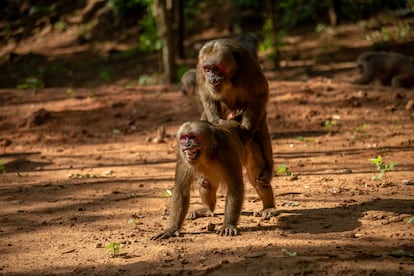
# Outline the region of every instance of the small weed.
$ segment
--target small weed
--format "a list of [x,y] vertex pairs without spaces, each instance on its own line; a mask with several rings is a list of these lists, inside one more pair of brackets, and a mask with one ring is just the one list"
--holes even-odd
[[292,176],[294,175],[293,172],[289,171],[289,170],[286,165],[282,164],[280,166],[279,164],[278,170],[275,172],[279,175],[280,174],[286,173],[287,176]]
[[130,224],[135,226],[139,223],[139,219],[137,218],[129,218],[128,220],[128,224]]
[[6,171],[4,161],[0,159],[0,173],[6,173]]
[[55,28],[53,29],[56,29],[60,31],[62,31],[66,29],[66,25],[65,22],[61,21],[59,21],[55,23],[53,27]]
[[302,136],[298,136],[297,135],[296,140],[303,142],[313,142],[313,140],[311,139],[305,138]]
[[355,132],[359,133],[363,133],[367,130],[369,125],[365,123],[363,124],[359,127],[355,129]]
[[162,76],[157,74],[147,75],[149,74],[142,74],[144,75],[140,75],[138,79],[138,84],[141,85],[154,85],[162,83]]
[[329,129],[336,125],[337,125],[337,120],[335,119],[331,119],[333,120],[326,120],[324,123],[324,127]]
[[401,250],[396,250],[391,252],[391,256],[396,257],[407,257],[414,258],[414,253],[408,252],[404,250],[400,249]]
[[298,256],[297,252],[291,252],[284,248],[281,250],[281,251],[286,254],[286,255],[290,257],[294,257]]
[[371,136],[365,131],[368,129],[369,125],[365,123],[355,129],[353,132],[352,139],[359,139],[368,138]]
[[22,83],[17,85],[16,89],[35,89],[44,88],[44,84],[43,81],[37,78],[33,77],[29,77]]
[[172,191],[169,189],[167,189],[162,195],[162,197],[171,197],[172,195]]
[[114,257],[118,255],[120,251],[120,246],[121,246],[120,242],[113,242],[109,243],[106,247],[108,253],[111,253],[112,257]]
[[109,68],[106,68],[102,70],[101,71],[99,75],[99,78],[102,80],[107,81],[111,81],[114,77],[114,72],[113,70]]
[[397,42],[406,40],[409,34],[410,34],[411,28],[409,24],[400,24],[394,28],[382,27],[378,30],[376,30],[365,35],[365,40],[370,41],[378,43],[383,43],[392,41],[396,41]]
[[407,224],[413,224],[414,220],[414,215],[410,218],[409,218],[407,222],[409,223]]
[[386,182],[388,182],[386,176],[386,172],[394,170],[395,166],[399,163],[397,162],[391,162],[387,164],[384,162],[383,161],[381,156],[377,156],[377,158],[371,159],[370,160],[371,162],[375,164],[377,169],[379,172],[378,174],[373,176],[372,179],[373,180],[381,180],[384,175],[384,177]]

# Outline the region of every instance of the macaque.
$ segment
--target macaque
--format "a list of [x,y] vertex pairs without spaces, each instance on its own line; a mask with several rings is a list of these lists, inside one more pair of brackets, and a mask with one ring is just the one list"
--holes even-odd
[[270,183],[273,175],[273,162],[271,142],[268,131],[266,107],[269,95],[268,82],[254,56],[244,47],[231,39],[219,39],[208,42],[200,49],[196,74],[198,91],[204,110],[201,119],[206,120],[214,124],[219,124],[228,119],[240,121],[241,137],[245,143],[247,154],[246,170],[249,181],[253,184],[263,203],[263,208],[260,213],[264,219],[268,219],[274,214],[275,206],[272,188]]
[[189,209],[191,184],[197,180],[199,185],[199,190],[202,201],[206,208],[194,211],[188,215],[189,220],[214,214],[216,202],[216,193],[220,185],[224,185],[227,192],[225,206],[223,227],[217,231],[220,236],[233,236],[238,234],[237,224],[240,216],[244,195],[244,187],[242,171],[242,166],[246,159],[245,148],[239,137],[239,124],[235,121],[227,121],[218,127],[206,121],[195,121],[182,124],[177,133],[177,160],[175,174],[175,182],[170,203],[169,216],[169,228],[151,238],[152,240],[165,239],[178,235]]
[[259,40],[258,36],[254,33],[250,32],[242,34],[241,34],[236,37],[235,41],[249,50],[256,59],[258,59],[258,48]]
[[201,114],[203,113],[203,109],[197,89],[196,76],[196,70],[194,69],[189,69],[189,70],[185,72],[181,78],[181,92],[186,96],[194,98],[196,101],[198,109]]
[[[203,112],[203,107],[197,90],[196,75],[196,69],[189,69],[182,75],[181,80],[181,91],[185,96],[194,97],[197,103],[197,107],[201,115]],[[248,49],[255,58],[258,59],[258,45],[259,41],[258,36],[254,33],[248,32],[250,33],[245,33],[237,36],[234,40],[247,49]],[[235,114],[231,112],[227,112],[226,107],[222,104],[223,116],[229,119],[235,118]]]
[[358,57],[356,62],[359,70],[362,75],[360,79],[356,80],[354,84],[367,84],[377,79],[381,82],[382,85],[390,85],[395,88],[400,87],[408,88],[414,86],[414,62],[409,58],[397,53],[387,52],[364,52]]
[[194,96],[198,93],[196,93],[197,88],[196,79],[196,70],[194,69],[189,69],[182,75],[181,80],[181,91],[184,95],[189,96],[189,95]]

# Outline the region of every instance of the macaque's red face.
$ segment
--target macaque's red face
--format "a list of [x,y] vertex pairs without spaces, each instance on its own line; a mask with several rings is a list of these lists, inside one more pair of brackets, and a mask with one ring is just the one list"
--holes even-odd
[[222,84],[223,80],[225,76],[225,66],[219,63],[207,63],[207,62],[202,64],[203,71],[209,84],[213,86],[216,90],[219,89]]
[[201,135],[197,133],[193,133],[189,132],[191,133],[183,133],[179,135],[179,145],[180,143],[181,150],[185,157],[189,162],[194,161],[200,156],[201,150]]

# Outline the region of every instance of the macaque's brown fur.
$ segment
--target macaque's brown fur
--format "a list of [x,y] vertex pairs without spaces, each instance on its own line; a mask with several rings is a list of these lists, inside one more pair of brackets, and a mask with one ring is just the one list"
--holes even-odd
[[[200,50],[196,72],[198,91],[204,110],[202,118],[214,124],[220,124],[223,120],[230,119],[239,121],[242,132],[242,139],[246,142],[247,158],[246,170],[249,180],[255,187],[263,203],[262,217],[268,219],[274,212],[275,205],[272,188],[270,184],[273,174],[273,162],[271,142],[266,121],[266,107],[269,95],[267,80],[254,56],[245,48],[233,40],[227,39],[218,39],[206,43]],[[224,105],[226,111],[222,110]]]
[[189,69],[189,70],[185,72],[181,78],[181,92],[186,96],[194,98],[197,104],[198,109],[201,114],[203,113],[203,107],[199,97],[197,89],[196,76],[196,69]]
[[354,82],[356,84],[367,84],[372,82],[376,79],[380,81],[382,85],[390,85],[393,87],[403,87],[408,88],[414,86],[414,62],[407,57],[397,53],[387,52],[363,52],[357,59],[357,65],[362,75],[359,79]]
[[241,212],[244,194],[244,188],[242,170],[242,165],[246,159],[245,148],[239,137],[239,123],[230,120],[217,127],[206,121],[185,122],[177,131],[177,159],[175,175],[175,182],[170,203],[169,216],[169,228],[150,238],[154,240],[167,238],[178,235],[189,209],[191,185],[195,180],[199,180],[199,189],[201,198],[206,208],[191,213],[188,218],[192,219],[213,214],[216,203],[216,192],[220,185],[224,185],[227,191],[223,225],[218,234],[226,236],[238,235],[237,225]]
[[249,33],[244,33],[237,36],[235,40],[238,43],[243,46],[250,51],[255,58],[258,59],[258,54],[259,40],[258,36],[254,33],[248,32]]
[[[203,107],[197,90],[196,75],[196,69],[189,69],[182,75],[181,80],[181,91],[185,96],[194,97],[197,103],[198,108],[201,115],[203,112]],[[235,41],[250,51],[253,56],[258,60],[258,45],[259,41],[258,36],[254,33],[250,33],[239,34],[235,39]],[[222,106],[224,117],[229,118],[233,118],[235,114],[230,112],[226,113],[226,107]]]

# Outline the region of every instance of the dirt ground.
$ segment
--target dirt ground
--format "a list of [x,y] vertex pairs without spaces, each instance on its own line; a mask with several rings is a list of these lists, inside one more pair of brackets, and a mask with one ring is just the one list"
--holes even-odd
[[[85,87],[52,87],[22,90],[11,88],[0,88],[0,168],[3,172],[0,177],[0,275],[307,275],[414,275],[414,114],[409,102],[414,100],[413,90],[383,87],[376,84],[361,86],[349,84],[356,73],[349,68],[326,77],[317,76],[293,78],[294,70],[269,71],[270,99],[268,106],[268,120],[274,153],[275,173],[272,183],[279,215],[266,222],[251,214],[261,209],[261,204],[251,185],[246,180],[246,194],[240,223],[241,235],[233,237],[221,237],[206,229],[209,221],[219,227],[223,220],[224,196],[219,196],[216,217],[184,222],[182,237],[153,242],[149,238],[167,226],[169,198],[164,193],[173,186],[175,161],[175,132],[183,122],[199,118],[193,99],[182,96],[177,86],[156,85],[152,86],[129,85],[121,81]],[[394,169],[389,171],[379,181],[371,178],[378,173],[375,164],[369,160],[381,156],[386,164],[398,162]],[[200,208],[201,200],[194,188],[190,209]],[[159,140],[158,129],[165,126],[167,136]],[[289,173],[276,173],[280,165],[285,165]],[[116,247],[108,250],[108,244]]]

